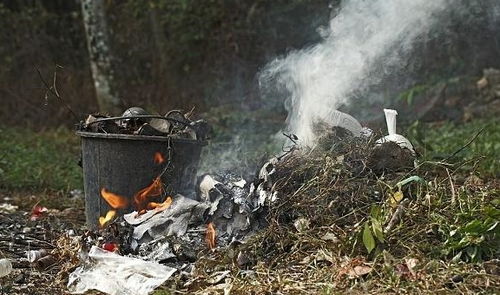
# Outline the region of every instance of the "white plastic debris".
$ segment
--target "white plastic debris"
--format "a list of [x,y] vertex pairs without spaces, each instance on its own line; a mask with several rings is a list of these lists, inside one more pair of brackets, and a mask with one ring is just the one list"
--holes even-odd
[[139,248],[139,254],[143,259],[148,261],[159,262],[176,257],[176,255],[172,252],[170,243],[163,237],[162,238],[151,241],[147,243],[142,244]]
[[360,137],[362,134],[363,127],[362,126],[355,118],[348,114],[337,110],[334,110],[331,115],[331,119],[330,121],[332,122],[333,126],[341,127],[348,130],[352,133],[352,135],[356,137]]
[[89,258],[91,263],[77,268],[74,272],[70,274],[68,282],[68,288],[72,294],[82,294],[90,290],[97,290],[104,293],[112,295],[146,295],[150,293],[168,279],[169,279],[176,269],[163,265],[157,263],[144,261],[140,259],[122,256],[112,252],[93,246],[89,252]]
[[10,213],[15,212],[18,208],[19,207],[8,203],[3,203],[1,204],[0,205],[0,212],[3,213]]
[[361,135],[368,138],[372,136],[373,134],[373,130],[367,127],[363,127],[361,131]]
[[244,186],[245,186],[247,182],[243,179],[241,179],[238,181],[232,182],[233,185],[238,187],[240,188],[244,188]]
[[0,259],[0,277],[2,277],[6,276],[10,274],[12,270],[12,265],[9,259]]
[[35,262],[41,258],[46,256],[50,253],[45,249],[41,249],[39,250],[34,250],[26,251],[26,256],[27,260],[31,263]]
[[262,166],[259,172],[259,179],[265,182],[270,180],[270,176],[276,172],[275,166],[278,162],[279,160],[275,157],[272,158]]
[[388,132],[388,135],[376,141],[376,145],[380,145],[386,142],[392,142],[396,143],[401,147],[410,150],[413,155],[416,154],[413,146],[410,141],[403,136],[396,133],[396,117],[398,114],[396,110],[390,109],[384,109],[384,110]]
[[215,188],[215,185],[221,183],[217,181],[213,178],[213,177],[207,174],[208,175],[205,175],[200,183],[199,187],[200,191],[200,196],[203,202],[204,201],[209,201],[210,199],[210,191]]

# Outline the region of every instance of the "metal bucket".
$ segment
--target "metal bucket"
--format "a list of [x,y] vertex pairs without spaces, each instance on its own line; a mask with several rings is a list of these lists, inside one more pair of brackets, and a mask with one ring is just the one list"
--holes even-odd
[[[86,221],[91,228],[97,226],[99,217],[104,215],[111,209],[100,194],[102,188],[130,199],[130,204],[135,193],[148,186],[161,174],[161,180],[167,187],[167,191],[186,194],[193,190],[201,151],[206,142],[196,140],[154,136],[97,133],[89,132],[76,132],[82,138],[82,158],[84,181]],[[166,161],[160,164],[154,162],[154,158],[157,151],[165,157]],[[119,211],[119,214],[131,212],[134,208],[130,207]],[[172,160],[168,163],[169,152]],[[165,165],[170,165],[167,170]]]

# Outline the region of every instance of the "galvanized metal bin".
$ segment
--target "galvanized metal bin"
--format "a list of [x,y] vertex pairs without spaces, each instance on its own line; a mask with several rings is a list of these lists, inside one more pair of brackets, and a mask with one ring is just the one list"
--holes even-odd
[[[162,181],[170,191],[185,194],[193,190],[202,147],[207,143],[197,140],[152,136],[95,133],[91,132],[76,132],[81,137],[82,147],[82,159],[84,180],[85,202],[85,208],[87,225],[93,227],[97,226],[99,217],[105,215],[110,208],[106,201],[101,198],[100,193],[102,188],[130,199],[130,204],[135,193],[149,185],[160,175],[168,163],[169,145],[171,153],[171,165],[161,177]],[[158,151],[168,160],[161,164],[155,163],[154,156]],[[120,211],[121,214],[133,211],[132,206]]]

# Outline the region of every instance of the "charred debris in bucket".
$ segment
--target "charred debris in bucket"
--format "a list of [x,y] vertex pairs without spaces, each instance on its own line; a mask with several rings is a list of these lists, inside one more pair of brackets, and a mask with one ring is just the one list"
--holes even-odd
[[90,115],[83,121],[78,124],[78,131],[113,134],[129,134],[151,136],[170,136],[178,138],[185,138],[197,140],[204,140],[208,139],[211,130],[209,124],[204,120],[198,120],[192,121],[190,118],[194,112],[183,113],[181,110],[173,110],[167,113],[163,116],[150,114],[142,108],[138,107],[131,107],[125,111],[120,117],[111,117],[99,114]]

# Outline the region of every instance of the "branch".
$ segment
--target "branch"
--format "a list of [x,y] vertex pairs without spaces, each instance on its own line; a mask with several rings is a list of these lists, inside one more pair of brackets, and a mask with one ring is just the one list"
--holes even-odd
[[53,84],[51,87],[43,77],[41,72],[35,65],[35,68],[38,74],[40,79],[46,88],[47,91],[45,97],[47,97],[47,93],[50,93],[58,99],[74,117],[79,122],[79,118],[76,114],[64,100],[60,95],[58,91],[56,86],[57,76],[57,67],[61,67],[57,65],[56,64],[56,69],[54,72],[53,80]]
[[486,128],[489,124],[485,126],[474,135],[466,144],[457,150],[452,154],[442,161],[445,162],[453,157],[457,154],[459,153],[470,145]]

